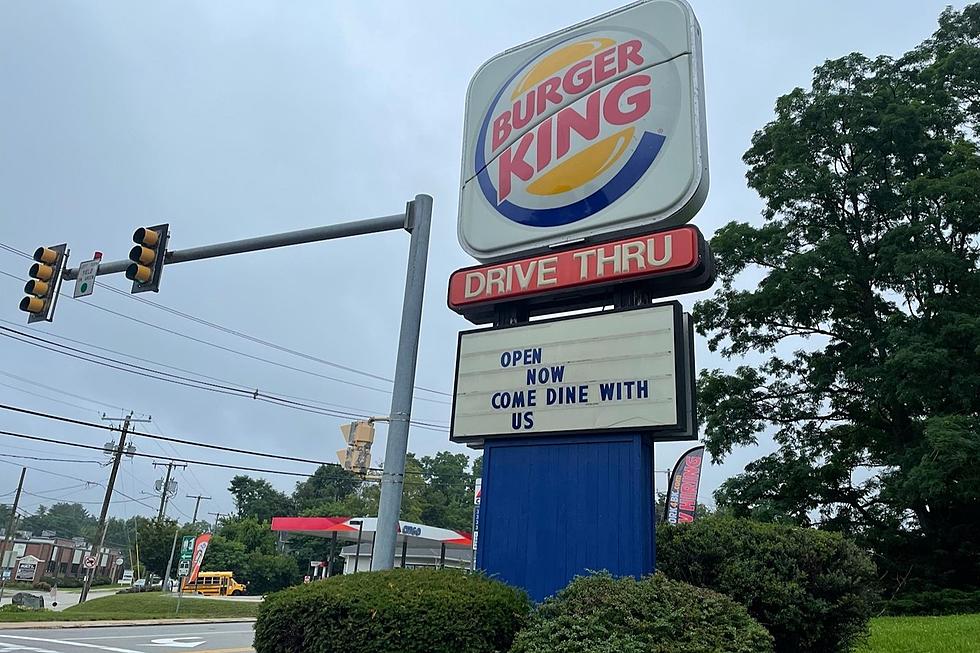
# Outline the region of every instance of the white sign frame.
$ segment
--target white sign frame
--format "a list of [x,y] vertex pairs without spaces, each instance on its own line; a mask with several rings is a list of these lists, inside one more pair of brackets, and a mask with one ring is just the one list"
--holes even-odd
[[[576,243],[593,243],[683,224],[694,218],[706,199],[709,183],[701,29],[687,0],[643,0],[502,52],[485,62],[474,74],[466,93],[457,237],[464,251],[484,263],[509,260]],[[651,110],[633,124],[601,118],[601,125],[634,125],[615,159],[562,190],[531,187],[592,144],[601,145],[617,127],[603,127],[600,136],[590,136],[562,154],[536,156],[536,142],[528,155],[526,146],[518,143],[563,111],[574,108],[582,115],[588,97],[639,75],[653,75],[652,89],[672,89],[650,97]],[[549,74],[562,79],[577,68],[557,50],[592,42],[617,48],[637,37],[643,46],[635,64],[623,68],[621,51],[607,66],[617,74],[589,84],[581,91],[564,84],[558,89],[528,86],[548,59],[569,61]],[[510,105],[537,91],[536,100],[524,107],[531,118],[497,138],[494,126]],[[531,178],[493,172],[505,151],[509,160],[538,162]],[[511,181],[527,189],[510,196]],[[648,159],[636,155],[655,147],[657,151]],[[601,66],[600,51],[596,49],[596,72]],[[558,135],[557,131],[545,141],[549,148]]]
[[[689,315],[684,313],[679,302],[673,301],[632,308],[583,315],[567,316],[512,326],[468,330],[460,332],[458,336],[453,399],[450,427],[450,440],[477,448],[481,447],[486,439],[513,437],[525,438],[572,434],[596,434],[641,433],[659,441],[673,441],[696,440],[698,428],[695,405],[695,370],[693,329]],[[509,424],[501,418],[499,431],[490,432],[486,429],[473,430],[460,421],[466,417],[460,412],[460,366],[464,339],[483,334],[513,333],[519,339],[531,330],[543,331],[539,327],[576,321],[591,320],[597,325],[615,323],[617,317],[625,315],[642,319],[641,311],[669,309],[672,332],[674,421],[670,423],[644,424],[631,423],[623,426],[587,426],[556,429],[528,430],[504,429]],[[583,383],[583,379],[570,379],[569,384]],[[596,388],[590,388],[590,397],[595,398]],[[542,360],[541,366],[559,362]],[[499,414],[509,416],[509,410],[501,410]],[[499,390],[517,390],[505,385]],[[582,423],[587,424],[591,420],[582,418]],[[513,366],[517,369],[528,369],[522,366]],[[479,369],[473,374],[482,374]]]

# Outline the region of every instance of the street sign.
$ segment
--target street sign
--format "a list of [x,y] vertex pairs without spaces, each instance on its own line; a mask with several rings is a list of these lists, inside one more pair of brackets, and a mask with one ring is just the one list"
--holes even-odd
[[97,560],[95,556],[89,555],[84,558],[83,563],[83,567],[90,570],[95,569],[97,565]]
[[178,562],[177,575],[182,578],[187,576],[190,574],[191,560],[187,559],[182,559]]
[[80,263],[73,293],[73,297],[77,298],[90,295],[94,292],[97,273],[101,259],[101,255],[91,260],[85,261]]
[[536,322],[521,326],[461,332],[458,345],[455,390],[450,437],[453,441],[474,444],[495,436],[528,436],[582,431],[648,433],[667,440],[694,438],[692,333],[678,303],[671,302],[644,308]]
[[183,536],[181,544],[180,557],[181,560],[190,560],[193,558],[194,546],[196,538],[193,536]]
[[700,27],[685,0],[645,0],[498,54],[480,67],[470,82],[466,97],[458,233],[462,247],[480,261],[499,261],[582,241],[593,242],[686,223],[697,213],[707,196],[708,174]]

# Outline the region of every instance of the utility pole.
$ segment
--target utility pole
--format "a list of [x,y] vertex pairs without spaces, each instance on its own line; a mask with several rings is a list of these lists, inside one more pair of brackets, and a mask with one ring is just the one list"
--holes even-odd
[[210,512],[207,514],[215,516],[212,532],[216,531],[218,523],[220,519],[224,514],[219,512]]
[[211,496],[193,495],[186,495],[186,498],[192,498],[196,500],[195,505],[194,513],[193,514],[192,523],[197,523],[197,518],[198,512],[201,500],[211,500]]
[[[125,451],[126,440],[132,421],[149,421],[148,419],[134,420],[132,411],[130,414],[124,418],[120,433],[120,437],[112,459],[112,466],[102,506],[98,528],[98,543],[93,545],[90,555],[98,560],[105,542],[107,527],[107,516],[116,478],[122,457]],[[96,569],[88,569],[78,603],[86,601]]]
[[[9,544],[13,538],[13,532],[15,527],[18,508],[27,467],[23,467],[22,470],[16,492],[2,547],[0,547],[0,600],[2,600],[5,588],[6,577],[3,573],[4,568],[3,559]],[[11,578],[13,579],[15,575],[15,566],[12,559]]]
[[[165,480],[161,488],[161,497],[160,506],[157,517],[158,521],[162,521],[165,513],[167,501],[170,493],[170,484],[173,467],[185,468],[188,466],[183,463],[175,463],[172,461],[165,464],[167,469]],[[164,465],[164,463],[153,462],[153,466]]]

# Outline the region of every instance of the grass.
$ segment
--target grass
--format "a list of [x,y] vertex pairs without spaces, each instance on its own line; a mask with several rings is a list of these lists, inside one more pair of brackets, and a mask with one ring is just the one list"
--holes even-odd
[[[94,599],[60,612],[47,610],[37,611],[11,611],[7,607],[0,611],[0,622],[77,621],[146,619],[175,618],[176,596],[151,593],[120,594]],[[181,601],[179,618],[229,618],[256,617],[260,603],[252,602],[186,597]]]
[[867,645],[858,649],[859,653],[970,653],[980,650],[980,613],[970,615],[905,617],[884,617],[873,619],[870,625],[870,637]]

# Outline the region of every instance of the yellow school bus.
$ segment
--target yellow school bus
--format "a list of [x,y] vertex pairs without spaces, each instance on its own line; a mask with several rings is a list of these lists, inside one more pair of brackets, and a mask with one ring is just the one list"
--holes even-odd
[[210,572],[199,572],[196,582],[190,583],[185,581],[182,591],[206,595],[237,596],[244,595],[247,586],[236,581],[233,576],[233,572],[227,571],[212,571]]

